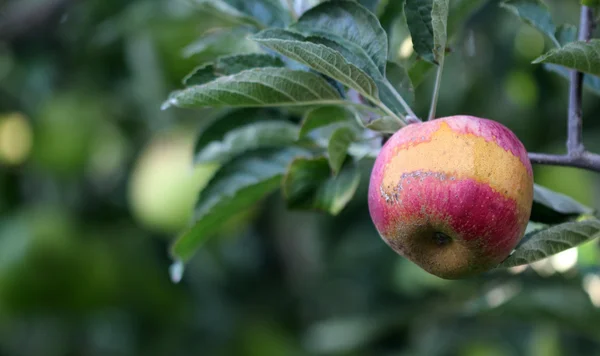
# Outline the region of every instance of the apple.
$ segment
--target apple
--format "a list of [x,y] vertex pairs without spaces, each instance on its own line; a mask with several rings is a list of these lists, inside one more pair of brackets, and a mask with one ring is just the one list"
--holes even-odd
[[433,275],[446,279],[461,279],[481,273],[495,267],[509,255],[524,234],[531,212],[533,197],[533,173],[526,149],[514,133],[496,121],[470,116],[452,116],[431,121],[409,125],[396,132],[383,147],[376,160],[371,174],[368,201],[371,218],[382,239],[395,251]]

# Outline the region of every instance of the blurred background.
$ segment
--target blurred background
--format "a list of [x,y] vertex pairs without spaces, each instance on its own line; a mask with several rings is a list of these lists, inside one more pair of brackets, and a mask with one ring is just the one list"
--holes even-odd
[[[190,263],[180,284],[170,282],[168,245],[186,225],[196,198],[216,167],[205,165],[190,169],[195,135],[211,111],[159,110],[162,102],[194,66],[224,54],[256,51],[256,45],[239,35],[222,35],[218,40],[193,43],[217,25],[215,18],[189,10],[174,0],[0,0],[0,356],[201,355],[277,356],[282,355],[453,355],[476,356],[519,355],[547,356],[600,355],[600,256],[597,240],[527,267],[492,273],[474,279],[450,282],[433,277],[393,253],[380,239],[369,218],[365,194],[372,162],[362,161],[363,177],[355,200],[336,218],[316,213],[288,211],[277,194],[242,215],[207,244]],[[530,62],[548,48],[543,36],[497,6],[497,1],[461,1],[477,4],[454,40],[443,81],[438,115],[469,114],[494,119],[513,129],[530,151],[564,152],[568,82]],[[600,209],[600,176],[580,170],[551,167],[535,167],[536,182]],[[600,153],[600,99],[586,90],[584,114],[586,146]],[[548,0],[558,24],[578,22],[578,1]],[[434,76],[429,75],[417,91],[416,113],[426,114]],[[411,54],[413,48],[401,35],[393,38],[392,57],[400,61]]]

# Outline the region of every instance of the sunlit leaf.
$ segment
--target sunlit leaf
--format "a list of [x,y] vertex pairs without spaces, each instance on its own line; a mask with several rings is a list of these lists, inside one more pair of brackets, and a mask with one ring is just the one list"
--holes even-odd
[[500,268],[504,268],[527,264],[540,260],[576,246],[598,237],[600,237],[600,221],[595,219],[591,219],[575,222],[568,222],[532,232],[524,236],[522,240],[511,255],[507,259],[501,263]]
[[555,36],[556,28],[548,8],[542,0],[507,0],[499,4],[500,6],[517,16],[526,23],[536,28],[543,33],[556,44],[559,43]]
[[303,14],[299,20],[292,28],[308,34],[318,34],[326,37],[333,36],[353,44],[356,49],[360,48],[375,65],[381,74],[385,74],[385,69],[388,51],[388,46],[387,35],[374,14],[359,4],[351,1],[328,1],[314,7]]
[[266,46],[317,71],[326,75],[350,87],[371,98],[377,98],[377,87],[371,78],[364,72],[354,65],[349,63],[340,53],[322,44],[310,42],[310,39],[290,31],[275,29],[270,29],[259,33],[253,37],[253,39]]
[[256,153],[239,157],[223,166],[216,174],[202,192],[196,207],[192,226],[178,238],[172,247],[172,254],[174,258],[184,261],[189,260],[201,245],[224,225],[233,214],[250,207],[266,196],[279,188],[281,184],[281,180],[290,162],[295,158],[309,156],[306,152],[299,149],[290,148],[280,151],[261,153]]
[[355,193],[359,183],[360,175],[355,165],[351,164],[345,165],[339,174],[334,177],[331,172],[327,159],[323,157],[314,159],[304,158],[298,158],[291,164],[287,172],[283,181],[283,191],[287,201],[288,207],[294,209],[311,209],[324,211],[333,215],[337,215],[346,205],[352,198]]
[[553,49],[533,61],[533,63],[550,63],[560,65],[572,69],[591,74],[600,76],[600,39],[593,39],[588,42],[580,41],[571,42],[560,48]]
[[211,107],[251,107],[312,105],[325,104],[338,104],[344,102],[338,92],[320,76],[313,73],[282,68],[257,68],[229,76],[225,76],[199,86],[194,86],[172,93],[169,99],[162,107],[166,108],[173,106],[190,108]]

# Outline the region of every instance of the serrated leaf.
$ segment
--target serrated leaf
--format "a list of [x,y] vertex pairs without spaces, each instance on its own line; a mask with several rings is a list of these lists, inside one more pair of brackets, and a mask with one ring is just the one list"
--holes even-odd
[[407,22],[411,35],[414,49],[420,56],[426,60],[436,64],[439,64],[445,54],[445,50],[447,39],[447,27],[448,11],[449,5],[448,0],[406,0],[405,9],[405,14]]
[[215,73],[215,68],[213,63],[206,63],[195,68],[184,78],[182,82],[186,86],[200,85],[211,81],[217,78],[217,76]]
[[507,259],[500,264],[499,268],[505,268],[532,263],[584,243],[600,236],[600,221],[595,219],[591,219],[577,222],[568,222],[532,232],[524,236],[521,242]]
[[250,108],[234,109],[229,108],[220,110],[215,114],[202,117],[202,125],[197,136],[194,149],[194,157],[201,151],[205,149],[208,144],[217,141],[222,141],[229,132],[239,128],[253,123],[265,121],[273,121],[282,119],[281,115],[276,111],[262,108]]
[[163,105],[163,109],[173,106],[190,108],[211,107],[251,107],[312,105],[327,104],[341,104],[343,100],[338,92],[320,76],[313,73],[283,68],[257,68],[229,76],[221,77],[211,82],[201,85],[191,87],[172,93],[168,101]]
[[245,152],[257,149],[290,146],[295,142],[298,136],[299,129],[296,125],[289,122],[281,121],[266,121],[249,124],[235,129],[227,133],[222,141],[214,141],[210,143],[195,156],[195,163],[223,163]]
[[218,57],[214,63],[206,63],[197,67],[189,74],[184,78],[183,83],[187,86],[203,84],[218,78],[219,76],[232,75],[249,69],[269,67],[283,67],[286,65],[278,58],[267,54],[257,53],[248,53],[246,54],[240,54]]
[[359,4],[352,1],[328,1],[316,6],[304,13],[293,27],[293,29],[309,34],[317,34],[327,38],[331,36],[342,39],[353,44],[356,48],[360,48],[376,66],[381,74],[384,75],[388,51],[388,46],[387,35],[374,14]]
[[374,131],[385,133],[395,133],[403,127],[401,123],[397,119],[388,116],[384,116],[377,119],[366,125],[366,129],[367,128]]
[[195,0],[194,2],[199,10],[207,13],[231,25],[248,25],[260,28],[265,26],[253,17],[246,14],[224,1],[218,0]]
[[290,162],[297,157],[307,157],[308,153],[299,149],[289,148],[285,150],[265,153],[256,153],[240,157],[224,165],[211,180],[201,193],[195,212],[193,225],[176,240],[171,249],[173,257],[184,262],[190,259],[198,248],[222,226],[227,223],[229,217],[235,213],[250,207],[266,196],[279,188],[281,184],[281,180]]
[[509,11],[520,18],[524,22],[534,27],[543,33],[557,45],[558,41],[555,36],[556,28],[548,8],[541,0],[507,0],[499,4],[501,7]]
[[341,54],[346,60],[362,70],[370,76],[376,84],[380,101],[393,112],[401,118],[406,111],[388,85],[387,79],[379,71],[379,70],[366,52],[353,43],[347,41],[340,37],[330,36],[326,37],[318,36],[309,36],[311,42],[324,44],[326,46],[333,49]]
[[318,107],[307,112],[303,120],[299,134],[299,138],[305,137],[314,130],[336,123],[343,122],[349,122],[352,118],[352,114],[345,108],[337,106],[324,106],[322,107]]
[[393,62],[388,62],[386,72],[386,77],[392,86],[404,99],[409,105],[413,105],[414,101],[414,89],[409,75],[405,68]]
[[559,44],[562,46],[566,45],[568,43],[575,41],[577,38],[577,33],[578,31],[576,26],[568,24],[564,24],[557,27],[556,31],[555,36]]
[[249,69],[271,67],[284,67],[285,65],[282,60],[269,54],[255,53],[250,53],[246,54],[232,55],[218,58],[215,64],[215,70],[220,75],[232,75]]
[[284,194],[289,208],[294,209],[314,209],[324,211],[336,216],[340,212],[341,212],[354,195],[358,187],[360,180],[360,175],[358,170],[354,164],[347,164],[336,177],[332,176],[328,162],[326,158],[322,157],[313,159],[305,158],[298,158],[291,164],[286,174],[282,184]]
[[275,29],[271,29],[260,32],[252,38],[262,44],[321,73],[326,75],[358,91],[368,97],[373,98],[377,98],[377,88],[373,80],[364,72],[354,65],[349,63],[340,53],[322,44],[310,42],[308,38],[290,31]]
[[595,75],[600,75],[600,39],[593,39],[588,42],[580,41],[571,42],[560,48],[553,49],[533,61],[533,63],[550,63],[560,65],[568,68]]
[[[600,95],[600,77],[589,74],[584,74],[584,87],[597,95]],[[570,70],[564,67],[554,64],[544,64],[544,69],[558,74],[566,80],[570,80]]]
[[355,131],[349,127],[343,126],[335,130],[330,137],[328,145],[328,156],[329,164],[333,172],[337,174],[342,166],[347,156],[348,149],[356,137]]

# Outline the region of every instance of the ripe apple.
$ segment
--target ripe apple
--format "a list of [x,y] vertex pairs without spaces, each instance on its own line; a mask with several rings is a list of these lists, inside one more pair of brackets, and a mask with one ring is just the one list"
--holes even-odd
[[432,274],[445,279],[461,279],[489,270],[504,260],[512,251],[523,235],[531,213],[533,194],[533,174],[526,150],[516,135],[503,125],[491,120],[469,116],[454,116],[406,126],[394,134],[383,147],[375,162],[370,181],[368,202],[370,214],[376,228],[384,240],[392,249]]

